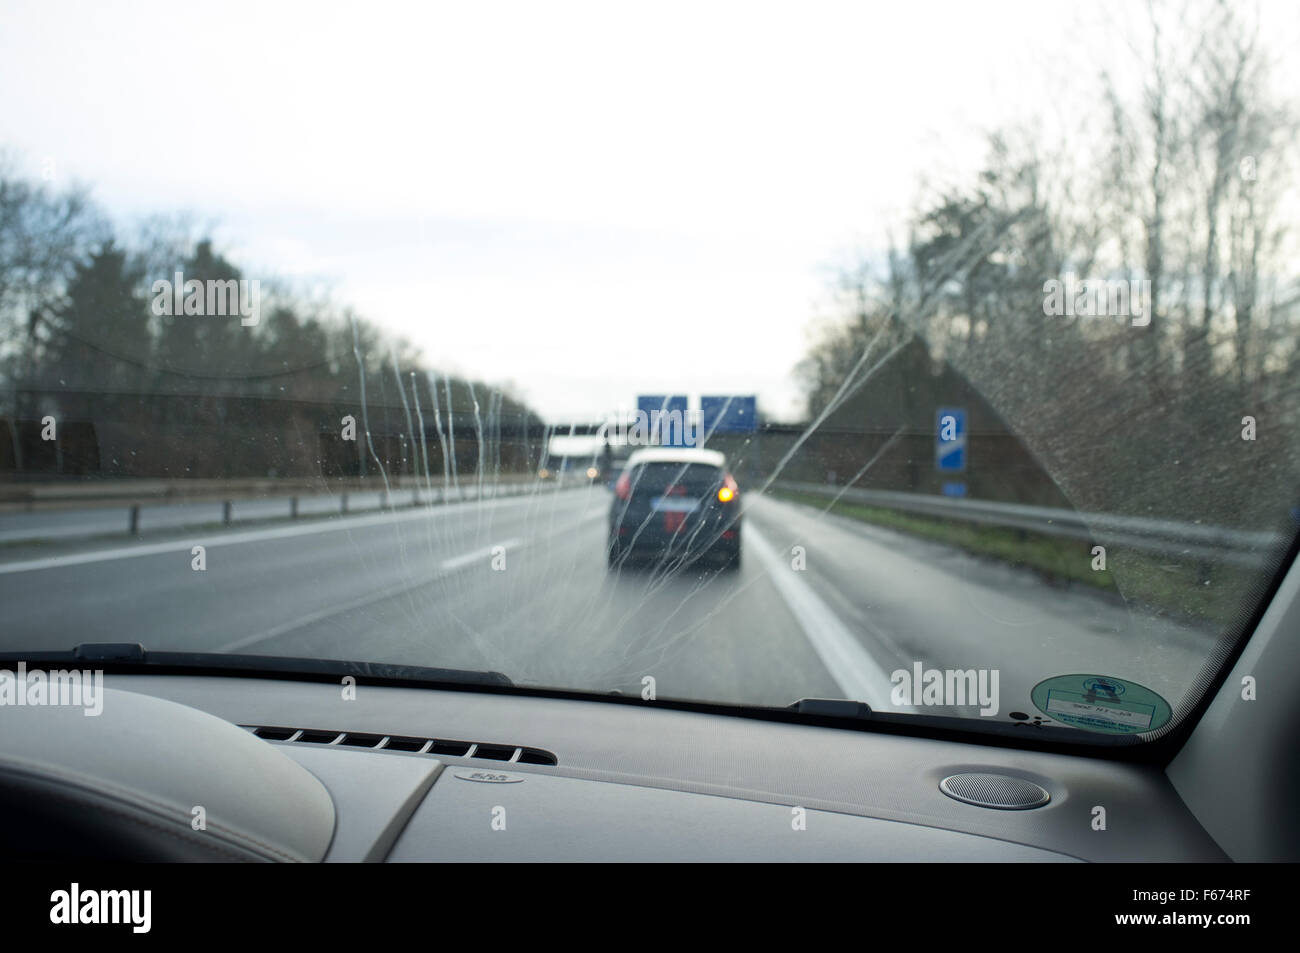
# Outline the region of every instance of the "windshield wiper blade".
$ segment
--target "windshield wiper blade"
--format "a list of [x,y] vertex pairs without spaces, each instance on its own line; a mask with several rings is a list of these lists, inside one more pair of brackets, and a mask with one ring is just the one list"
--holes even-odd
[[803,698],[786,707],[791,711],[801,714],[835,718],[865,720],[873,717],[872,709],[865,703],[849,700],[817,698]]
[[81,643],[73,648],[72,653],[75,658],[91,661],[105,661],[114,660],[145,661],[145,649],[141,643]]
[[871,722],[873,728],[888,730],[889,726],[925,727],[958,732],[974,740],[983,737],[1034,737],[1041,740],[1104,745],[1112,745],[1121,737],[1089,732],[1071,726],[1052,724],[1037,724],[1022,720],[965,717],[911,710],[897,711],[870,708],[866,703],[842,699],[804,698],[784,707],[766,710],[792,712],[828,722]]
[[0,652],[0,662],[49,662],[106,664],[114,669],[131,668],[141,671],[176,670],[203,670],[275,675],[281,674],[345,676],[412,683],[470,685],[511,688],[514,683],[501,672],[465,670],[361,661],[200,652],[147,651],[141,643],[82,643],[69,650],[21,652],[10,651]]

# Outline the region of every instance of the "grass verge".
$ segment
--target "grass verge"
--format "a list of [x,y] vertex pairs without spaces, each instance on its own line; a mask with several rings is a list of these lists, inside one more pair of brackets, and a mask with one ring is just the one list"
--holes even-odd
[[[1078,583],[1121,597],[1131,606],[1200,626],[1208,625],[1221,631],[1241,618],[1247,602],[1262,582],[1258,573],[1244,567],[1169,559],[1141,552],[1107,552],[1107,569],[1093,570],[1092,543],[1052,537],[1021,530],[959,522],[840,500],[829,506],[830,513],[952,546],[969,553],[989,558],[1034,571],[1054,584]],[[829,499],[815,494],[772,488],[767,495],[826,511]]]

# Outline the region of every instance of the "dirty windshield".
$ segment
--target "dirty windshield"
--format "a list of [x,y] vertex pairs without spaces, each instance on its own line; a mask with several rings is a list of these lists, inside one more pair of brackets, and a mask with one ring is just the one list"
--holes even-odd
[[1176,728],[1258,617],[1300,524],[1300,80],[1300,13],[1293,4],[1145,3],[361,6],[7,3],[0,20],[0,652],[56,652],[87,643],[140,643],[146,652],[375,663],[501,675],[520,688],[752,707],[839,698],[904,718],[958,717],[970,731],[1013,724],[1139,744]]

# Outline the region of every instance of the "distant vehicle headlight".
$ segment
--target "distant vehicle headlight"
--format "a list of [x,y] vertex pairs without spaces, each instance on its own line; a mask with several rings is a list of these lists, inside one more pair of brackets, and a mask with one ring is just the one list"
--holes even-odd
[[592,480],[596,479],[599,475],[599,470],[594,467],[589,467],[586,472],[587,477]]

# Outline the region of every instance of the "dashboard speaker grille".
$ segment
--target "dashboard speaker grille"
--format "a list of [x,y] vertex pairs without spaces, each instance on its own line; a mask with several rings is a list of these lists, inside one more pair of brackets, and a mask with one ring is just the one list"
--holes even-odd
[[964,803],[986,808],[1004,810],[1025,810],[1039,807],[1048,803],[1050,799],[1049,793],[1038,784],[1024,779],[1004,775],[984,773],[969,773],[949,776],[941,781],[940,790],[948,796]]

